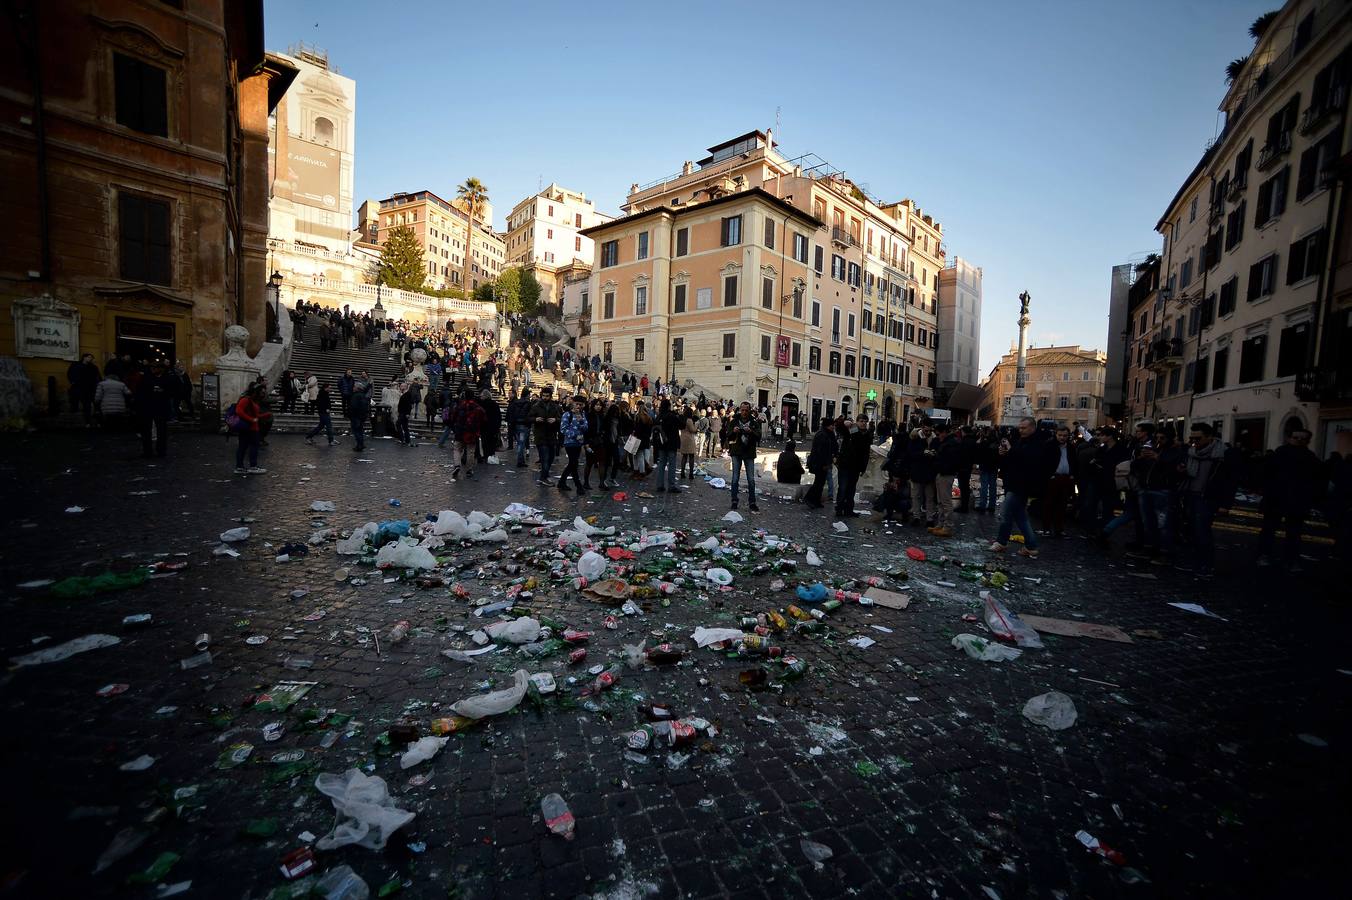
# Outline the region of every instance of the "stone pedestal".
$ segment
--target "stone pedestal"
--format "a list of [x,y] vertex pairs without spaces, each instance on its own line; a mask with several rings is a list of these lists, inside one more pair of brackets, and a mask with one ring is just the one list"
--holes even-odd
[[249,331],[241,325],[231,325],[226,328],[224,333],[228,348],[227,353],[216,360],[215,369],[220,379],[220,401],[223,408],[233,405],[244,392],[250,383],[257,379],[260,374],[259,364],[247,354],[245,347],[249,337]]

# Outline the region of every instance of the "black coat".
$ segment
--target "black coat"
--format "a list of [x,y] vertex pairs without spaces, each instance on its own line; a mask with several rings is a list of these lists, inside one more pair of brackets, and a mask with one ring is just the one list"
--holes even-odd
[[[931,437],[927,440],[918,436],[909,441],[908,447],[908,464],[909,476],[912,481],[921,483],[932,481],[938,476],[937,457],[938,443],[936,438]],[[936,451],[932,455],[929,451]]]
[[811,450],[807,460],[807,470],[815,474],[823,473],[829,470],[834,460],[838,450],[838,439],[832,430],[822,427],[814,436]]
[[178,382],[176,378],[168,373],[163,373],[157,376],[152,373],[146,373],[139,382],[133,395],[138,415],[154,418],[168,418],[172,411],[174,399],[177,395]]
[[1000,472],[1006,491],[1026,497],[1041,497],[1056,465],[1057,457],[1054,439],[1048,440],[1044,435],[1035,432],[1030,438],[1015,437],[1008,452],[1002,458]]

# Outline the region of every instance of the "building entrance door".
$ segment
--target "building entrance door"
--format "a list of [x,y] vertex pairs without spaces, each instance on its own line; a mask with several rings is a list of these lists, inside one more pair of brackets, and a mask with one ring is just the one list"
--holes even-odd
[[171,370],[176,360],[175,325],[171,323],[116,317],[116,353],[120,356],[126,354],[135,362],[143,361],[148,364],[159,361]]

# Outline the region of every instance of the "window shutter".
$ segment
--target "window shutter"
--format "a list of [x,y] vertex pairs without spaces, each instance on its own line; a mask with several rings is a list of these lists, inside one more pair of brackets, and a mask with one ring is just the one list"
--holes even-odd
[[721,221],[721,225],[720,242],[722,246],[727,246],[729,242],[729,219],[724,217]]
[[1318,154],[1316,148],[1311,148],[1303,153],[1299,164],[1296,194],[1298,201],[1313,192],[1318,158]]
[[137,197],[119,194],[118,217],[120,252],[120,273],[122,278],[131,281],[145,281],[146,237],[146,211],[144,201]]
[[167,285],[172,283],[171,272],[170,241],[170,207],[168,203],[156,202],[147,202],[147,234],[146,239],[147,261],[147,281],[158,284]]
[[1255,227],[1261,227],[1270,217],[1270,210],[1274,184],[1274,180],[1270,179],[1262,184],[1259,189],[1255,222]]
[[1247,301],[1253,301],[1260,295],[1262,286],[1262,262],[1251,266],[1249,275]]
[[1281,215],[1285,210],[1290,171],[1290,166],[1285,166],[1282,170],[1273,180],[1272,216]]

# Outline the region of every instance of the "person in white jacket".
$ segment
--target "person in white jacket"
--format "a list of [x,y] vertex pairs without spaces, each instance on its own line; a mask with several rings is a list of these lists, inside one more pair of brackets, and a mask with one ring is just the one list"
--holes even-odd
[[392,436],[394,432],[394,421],[397,414],[397,410],[402,391],[400,384],[393,378],[382,391],[380,401],[380,418],[383,434]]
[[130,389],[115,374],[109,374],[97,385],[94,396],[94,407],[99,413],[103,426],[107,430],[120,430],[126,421],[131,395]]
[[313,374],[306,372],[305,377],[305,385],[303,395],[305,406],[306,415],[314,413],[314,406],[318,396],[319,386],[317,377]]

